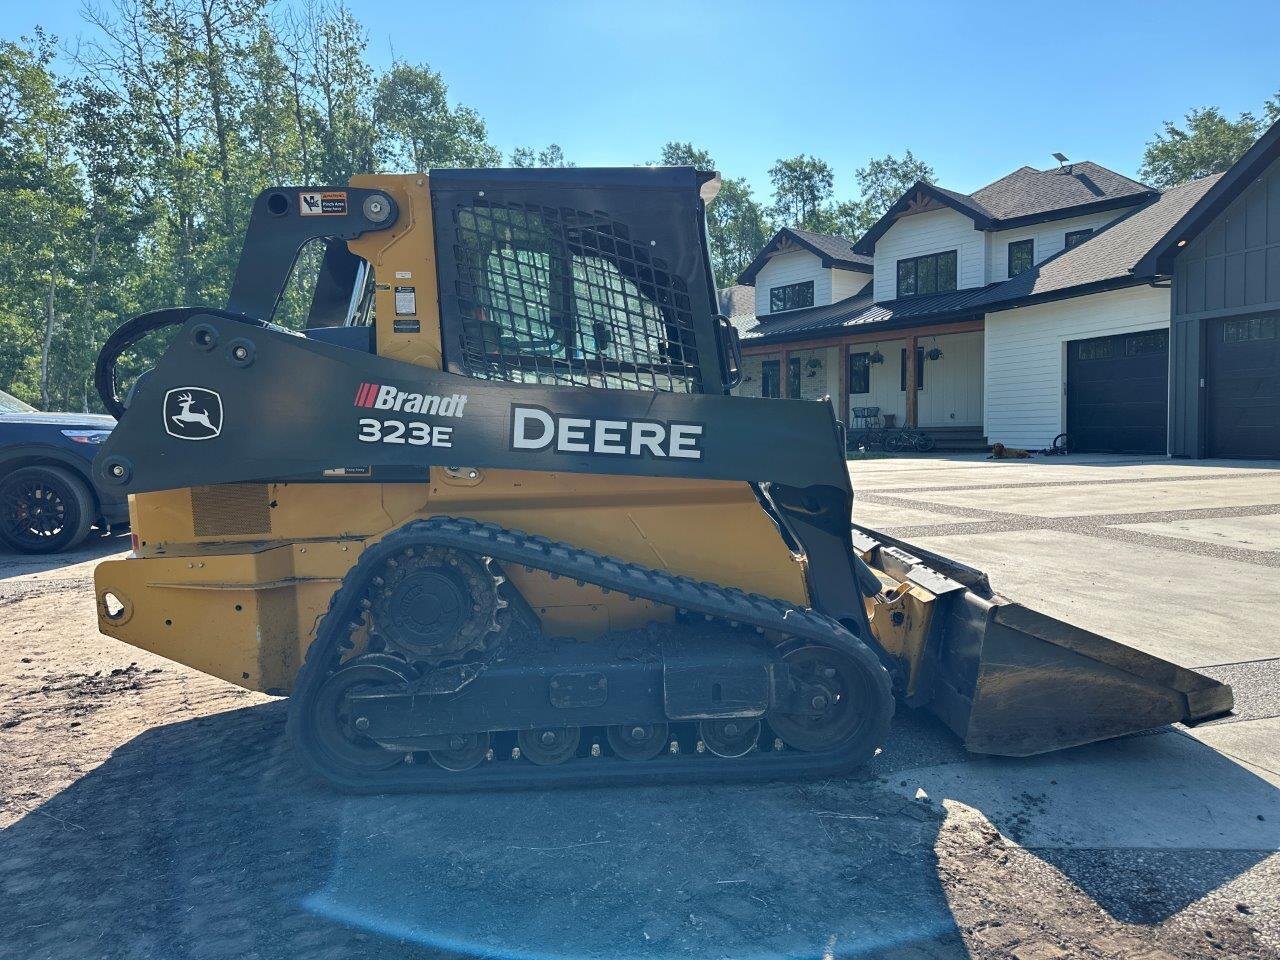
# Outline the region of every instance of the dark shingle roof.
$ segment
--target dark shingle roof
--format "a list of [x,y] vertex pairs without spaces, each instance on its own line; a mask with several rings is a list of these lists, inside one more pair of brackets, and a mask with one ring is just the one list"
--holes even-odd
[[1030,298],[1050,298],[1061,291],[1114,281],[1144,281],[1153,274],[1134,273],[1134,268],[1175,223],[1200,199],[1219,178],[1216,174],[1172,189],[1103,229],[1079,245],[1048,259],[1036,267],[1006,281],[986,289],[974,305],[982,309],[1006,309]]
[[1095,163],[1084,161],[1045,170],[1025,166],[975,191],[970,197],[999,220],[1008,220],[1130,197],[1137,199],[1155,193],[1149,187]]
[[755,288],[749,285],[737,284],[717,290],[719,310],[722,315],[730,317],[745,315],[753,315],[755,310]]
[[1092,162],[1086,161],[1043,171],[1025,166],[970,194],[961,194],[921,180],[907,190],[853,247],[861,253],[873,253],[875,243],[911,206],[913,199],[920,195],[929,197],[972,218],[976,229],[1003,229],[1041,220],[1059,218],[1086,212],[1129,206],[1157,196],[1157,192],[1140,183]]
[[757,274],[771,256],[784,241],[788,240],[820,257],[825,267],[835,266],[867,273],[872,271],[872,257],[854,253],[854,242],[846,238],[818,233],[791,227],[782,227],[770,240],[737,279],[739,284],[753,284]]

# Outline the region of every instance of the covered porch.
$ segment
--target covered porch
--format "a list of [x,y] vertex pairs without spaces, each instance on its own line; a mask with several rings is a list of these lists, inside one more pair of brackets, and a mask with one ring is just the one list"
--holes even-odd
[[810,399],[830,398],[840,419],[854,428],[851,412],[858,408],[879,408],[879,425],[923,430],[933,435],[940,449],[983,449],[986,445],[983,427],[983,320],[976,319],[944,324],[864,332],[850,332],[821,339],[763,344],[743,343],[744,375],[736,395]]

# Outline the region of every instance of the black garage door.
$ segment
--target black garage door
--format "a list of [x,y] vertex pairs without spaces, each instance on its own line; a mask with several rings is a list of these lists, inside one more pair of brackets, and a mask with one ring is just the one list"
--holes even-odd
[[1280,318],[1269,316],[1223,319],[1210,322],[1206,327],[1207,349],[1207,448],[1210,457],[1241,457],[1280,458],[1280,329]]
[[1164,454],[1167,450],[1168,331],[1161,330],[1068,342],[1067,406],[1067,431],[1072,451]]

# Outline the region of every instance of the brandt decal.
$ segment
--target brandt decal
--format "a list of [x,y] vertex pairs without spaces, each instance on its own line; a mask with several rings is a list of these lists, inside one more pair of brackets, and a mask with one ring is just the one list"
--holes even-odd
[[196,441],[212,439],[220,435],[223,422],[223,409],[220,394],[204,387],[189,386],[171,389],[166,393],[163,408],[164,425],[167,433],[178,439]]

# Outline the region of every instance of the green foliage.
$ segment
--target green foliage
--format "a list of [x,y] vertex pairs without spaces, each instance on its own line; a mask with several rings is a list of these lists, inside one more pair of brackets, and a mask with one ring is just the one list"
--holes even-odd
[[510,159],[510,166],[517,168],[543,167],[547,168],[572,167],[577,165],[566,160],[563,150],[557,143],[551,143],[545,149],[537,151],[529,147],[518,147],[513,150]]
[[[263,0],[117,0],[84,9],[91,33],[70,50],[67,78],[57,69],[55,40],[43,34],[0,44],[0,346],[0,387],[45,408],[98,409],[91,381],[94,356],[105,337],[131,315],[167,306],[225,303],[253,199],[266,186],[277,183],[342,184],[358,172],[501,163],[477,112],[450,102],[444,80],[427,66],[398,63],[379,73],[367,61],[367,35],[350,10],[328,1],[278,6]],[[304,316],[321,250],[307,248],[274,319],[296,326]],[[155,361],[165,344],[143,342],[121,365],[136,372]]]
[[768,171],[773,187],[773,202],[768,212],[779,226],[788,226],[823,232],[831,228],[829,202],[833,193],[834,175],[832,168],[825,161],[803,154],[779,160]]
[[1229,119],[1216,107],[1192,109],[1185,115],[1182,126],[1166,120],[1161,131],[1146,146],[1139,175],[1148,184],[1163,189],[1226,170],[1256,141],[1266,127],[1280,119],[1280,94],[1276,94],[1263,104],[1263,121],[1250,112],[1243,112],[1234,120]]

